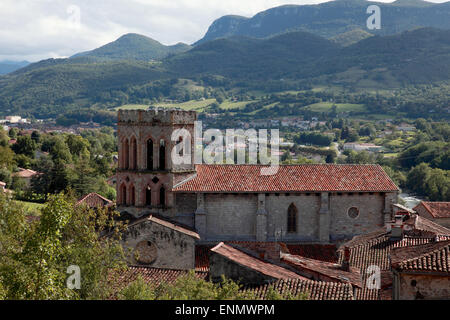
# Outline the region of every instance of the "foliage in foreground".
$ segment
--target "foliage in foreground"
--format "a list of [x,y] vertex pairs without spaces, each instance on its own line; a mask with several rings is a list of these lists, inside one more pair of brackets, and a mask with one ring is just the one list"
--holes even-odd
[[[228,279],[223,276],[221,282],[215,283],[198,278],[192,270],[185,275],[180,277],[172,284],[164,282],[159,285],[148,284],[140,276],[135,280],[119,291],[117,298],[123,300],[254,300],[258,298],[254,292],[242,290],[242,286],[230,279]],[[268,289],[265,299],[272,300],[307,300],[307,293],[302,293],[295,295],[290,292],[280,293],[271,285]]]
[[[108,297],[110,293],[110,288],[107,280],[108,270],[124,267],[125,260],[123,250],[119,242],[119,225],[114,222],[112,214],[102,210],[95,212],[84,207],[74,205],[75,201],[63,193],[49,196],[49,200],[42,209],[40,220],[34,222],[28,221],[24,208],[0,194],[0,266],[0,298],[7,299],[100,299]],[[81,276],[81,288],[77,290],[68,289],[66,283],[68,277],[67,268],[72,265],[80,266]],[[98,236],[110,231],[113,236],[107,238]]]

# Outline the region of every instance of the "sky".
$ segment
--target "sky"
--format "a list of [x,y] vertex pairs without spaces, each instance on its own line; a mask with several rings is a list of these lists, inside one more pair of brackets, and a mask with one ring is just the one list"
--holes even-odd
[[[33,62],[44,59],[68,57],[76,53],[94,49],[112,41],[127,33],[137,33],[150,37],[168,46],[180,42],[191,44],[203,37],[211,23],[221,16],[231,14],[250,17],[261,11],[281,5],[290,4],[315,4],[327,1],[324,0],[160,0],[0,0],[0,60],[20,61],[25,60]],[[392,0],[379,0],[379,2],[392,2]],[[444,2],[447,0],[433,0],[432,2]]]

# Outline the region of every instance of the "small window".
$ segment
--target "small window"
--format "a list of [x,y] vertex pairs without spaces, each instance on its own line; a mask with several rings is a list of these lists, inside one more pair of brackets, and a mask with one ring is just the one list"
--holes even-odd
[[146,189],[146,204],[147,206],[151,206],[152,203],[151,198],[151,188],[148,186]]
[[358,208],[354,207],[350,207],[348,211],[348,215],[351,219],[355,219],[359,216],[359,212]]
[[297,215],[298,211],[295,205],[293,204],[291,204],[288,209],[288,219],[287,224],[288,233],[296,233],[297,231]]
[[163,187],[161,187],[160,190],[160,205],[164,207],[166,204],[165,188]]

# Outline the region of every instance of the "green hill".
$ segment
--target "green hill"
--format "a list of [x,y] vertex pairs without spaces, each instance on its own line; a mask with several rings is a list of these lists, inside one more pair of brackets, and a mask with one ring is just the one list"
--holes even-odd
[[[391,36],[376,36],[365,39],[344,48],[331,41],[306,32],[292,32],[264,39],[257,39],[245,37],[234,37],[206,42],[188,51],[171,56],[159,61],[102,59],[86,55],[68,59],[50,59],[33,64],[9,74],[0,77],[0,113],[14,112],[20,115],[42,117],[55,117],[69,110],[115,107],[126,104],[145,104],[165,98],[185,101],[192,99],[190,90],[202,93],[206,86],[222,87],[226,89],[251,87],[257,90],[267,90],[268,85],[275,84],[272,88],[284,88],[286,83],[311,84],[326,86],[345,86],[374,89],[398,87],[450,80],[450,30],[423,28]],[[178,79],[192,79],[184,81],[185,85],[180,85]]]
[[77,54],[71,57],[73,58],[86,57],[102,59],[127,60],[159,60],[166,57],[171,54],[175,54],[187,51],[191,48],[189,45],[181,43],[171,46],[166,46],[157,41],[145,36],[137,34],[125,34],[115,41],[94,50]]

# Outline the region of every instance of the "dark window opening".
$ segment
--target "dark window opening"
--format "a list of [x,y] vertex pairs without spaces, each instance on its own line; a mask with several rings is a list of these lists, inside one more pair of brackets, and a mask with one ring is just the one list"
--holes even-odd
[[147,169],[149,170],[153,170],[153,142],[150,138],[147,142]]
[[298,212],[296,206],[293,204],[291,204],[288,209],[288,226],[287,224],[288,233],[293,233],[297,232],[297,214]]
[[151,206],[152,202],[151,201],[151,191],[150,187],[147,187],[146,190],[146,204],[147,206]]
[[164,139],[160,141],[159,156],[159,169],[161,170],[165,170],[166,168],[165,162],[166,160],[165,154],[166,152]]
[[161,206],[165,206],[166,205],[165,196],[165,189],[166,188],[162,187],[160,189],[160,204]]

